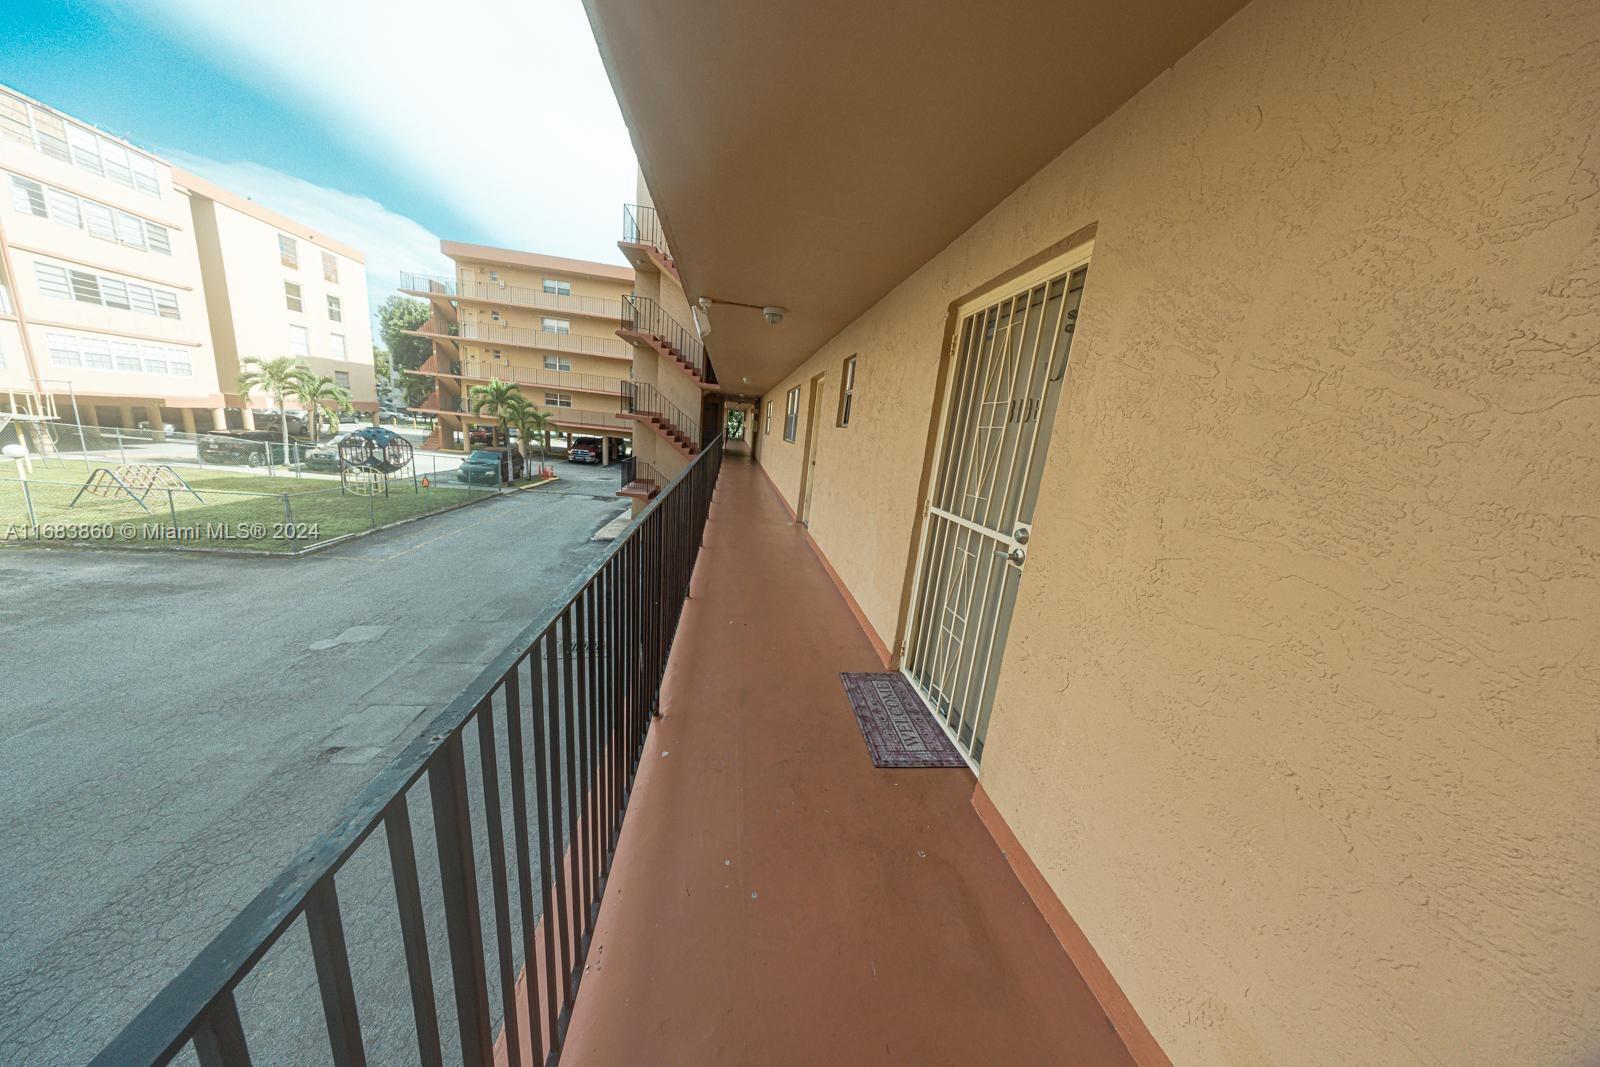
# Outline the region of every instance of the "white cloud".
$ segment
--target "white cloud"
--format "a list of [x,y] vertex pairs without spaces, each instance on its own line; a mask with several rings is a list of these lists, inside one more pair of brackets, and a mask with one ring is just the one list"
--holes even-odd
[[150,0],[129,10],[230,59],[231,67],[268,94],[325,119],[329,127],[378,166],[407,172],[434,188],[493,243],[566,256],[623,262],[616,248],[622,203],[634,197],[634,155],[580,0],[456,0],[443,7],[431,0],[277,0],[270,4],[222,4],[211,0]]
[[409,217],[396,214],[370,198],[326,188],[253,162],[219,162],[168,149],[160,150],[164,158],[231,191],[244,196],[362,251],[365,255],[370,303],[372,310],[397,289],[401,270],[453,277],[453,267],[440,251],[439,237]]

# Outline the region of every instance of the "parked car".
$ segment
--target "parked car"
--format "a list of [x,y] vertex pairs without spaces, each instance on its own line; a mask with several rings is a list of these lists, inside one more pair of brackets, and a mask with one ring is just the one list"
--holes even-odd
[[[280,415],[277,411],[255,411],[252,416],[257,430],[281,432]],[[304,415],[291,412],[287,416],[288,430],[291,437],[303,437],[309,435],[309,425]]]
[[301,456],[301,465],[307,469],[336,471],[340,469],[339,444],[349,433],[341,433],[324,441],[315,447],[303,452]]
[[497,437],[501,436],[495,427],[483,426],[469,428],[467,436],[469,446],[479,446],[494,447],[499,444]]
[[476,449],[468,455],[456,473],[457,480],[469,484],[496,484],[523,476],[524,460],[520,454],[510,450]]
[[[285,453],[280,432],[259,430],[216,432],[198,436],[196,446],[197,456],[203,462],[222,464],[240,464],[258,468],[269,463],[280,464],[285,462]],[[309,445],[309,440],[290,438],[290,452],[297,452]]]
[[571,440],[567,453],[568,462],[602,464],[604,455],[601,439],[594,437],[576,437]]

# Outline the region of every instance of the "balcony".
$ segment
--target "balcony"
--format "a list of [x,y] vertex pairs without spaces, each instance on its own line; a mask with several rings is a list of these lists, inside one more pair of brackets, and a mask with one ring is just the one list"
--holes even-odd
[[618,245],[636,271],[668,274],[681,285],[681,281],[675,262],[668,249],[665,233],[656,210],[652,207],[634,204],[624,204],[624,235]]
[[[873,645],[757,467],[712,443],[552,610],[530,610],[530,627],[99,1056],[97,1066],[164,1063],[191,1041],[205,1064],[312,1062],[444,1062],[443,1048],[467,1064],[1019,1063],[1132,1064],[1129,1053],[976,815],[968,770],[874,770],[840,688],[838,671],[882,669]],[[374,982],[382,966],[402,979]]]
[[646,382],[631,381],[624,383],[620,409],[623,417],[644,424],[686,457],[692,457],[700,451],[700,445],[698,421],[673,404],[653,386]]
[[587,373],[515,366],[502,361],[486,360],[452,360],[447,367],[435,357],[429,357],[415,372],[427,376],[447,376],[485,381],[495,379],[520,385],[528,385],[568,392],[585,392],[614,397],[620,394],[625,379]]
[[565,314],[615,319],[622,313],[619,300],[576,294],[553,294],[537,289],[500,284],[476,282],[457,285],[457,299],[495,305],[503,305],[561,312]]
[[619,338],[548,331],[526,327],[515,327],[503,323],[462,321],[450,339],[551,351],[570,352],[612,358],[631,359],[630,347]]
[[401,272],[399,289],[405,292],[424,297],[452,297],[456,295],[457,284],[454,280],[437,276],[408,272]]
[[702,388],[708,390],[715,388],[716,380],[700,337],[666,314],[656,301],[631,293],[623,299],[618,336],[631,343],[652,350],[668,363],[686,374]]
[[640,500],[649,500],[654,498],[667,481],[653,465],[641,461],[635,456],[629,455],[619,462],[620,481],[619,496],[629,497]]

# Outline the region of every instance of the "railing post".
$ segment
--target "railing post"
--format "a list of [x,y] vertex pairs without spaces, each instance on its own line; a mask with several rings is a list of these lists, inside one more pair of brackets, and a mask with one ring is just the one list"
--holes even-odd
[[428,789],[432,804],[461,1047],[465,1067],[492,1067],[493,1057],[482,934],[466,786],[462,737],[459,733],[449,738],[435,755],[428,769]]

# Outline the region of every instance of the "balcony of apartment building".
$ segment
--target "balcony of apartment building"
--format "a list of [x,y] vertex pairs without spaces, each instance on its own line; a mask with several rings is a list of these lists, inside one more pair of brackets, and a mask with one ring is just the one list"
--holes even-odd
[[[470,352],[458,358],[447,358],[439,353],[433,354],[419,366],[415,374],[431,377],[447,377],[473,383],[485,382],[494,379],[514,384],[532,386],[595,397],[615,398],[621,394],[626,378],[554,368],[526,367],[491,357],[475,356]],[[559,363],[554,357],[548,362]]]
[[1126,1048],[972,807],[974,776],[966,769],[875,770],[841,689],[839,672],[882,670],[882,654],[764,474],[747,456],[724,456],[719,438],[670,483],[635,487],[648,503],[630,528],[555,606],[531,607],[529,628],[99,1056],[102,1067],[161,1062],[191,1044],[204,1065],[310,1061],[499,1064],[743,1063],[804,1062],[1011,1063],[1131,1064]]
[[668,274],[681,284],[676,262],[668,248],[665,232],[656,209],[649,205],[625,204],[623,210],[623,235],[618,246],[637,272]]

